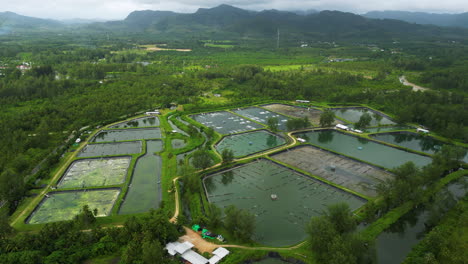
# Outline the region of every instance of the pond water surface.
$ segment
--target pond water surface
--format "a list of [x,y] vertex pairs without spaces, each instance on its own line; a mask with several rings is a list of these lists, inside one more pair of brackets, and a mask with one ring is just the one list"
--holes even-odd
[[162,195],[161,190],[161,183],[162,161],[161,157],[153,153],[163,151],[163,145],[162,141],[147,141],[147,154],[137,160],[131,181],[128,188],[128,192],[124,199],[125,199],[120,208],[119,214],[127,214],[147,212],[151,209],[155,209],[159,207]]
[[321,130],[294,134],[297,136],[304,139],[308,142],[323,148],[368,162],[382,167],[391,169],[399,166],[411,160],[416,165],[422,167],[432,162],[431,158],[384,145],[362,138],[342,133],[335,130]]

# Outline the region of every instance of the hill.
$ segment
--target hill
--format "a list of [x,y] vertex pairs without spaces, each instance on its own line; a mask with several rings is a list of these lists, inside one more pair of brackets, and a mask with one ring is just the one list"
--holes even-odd
[[376,19],[395,19],[405,21],[410,23],[425,24],[430,24],[439,26],[450,27],[463,27],[468,28],[468,13],[454,14],[442,14],[430,13],[418,12],[396,11],[372,11],[363,15],[366,17]]
[[62,29],[64,25],[58,21],[47,19],[43,19],[25,16],[20,15],[12,12],[0,12],[0,33],[5,33],[21,31],[48,31],[53,30]]

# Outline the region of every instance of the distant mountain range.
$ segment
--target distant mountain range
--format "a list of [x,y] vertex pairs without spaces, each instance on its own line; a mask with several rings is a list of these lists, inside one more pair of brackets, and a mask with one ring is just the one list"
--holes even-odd
[[[455,39],[468,37],[468,29],[447,28],[425,25],[421,25],[390,19],[373,19],[355,14],[336,11],[325,11],[317,12],[312,10],[301,12],[291,12],[274,10],[252,11],[242,9],[228,5],[221,5],[213,8],[200,8],[195,13],[185,14],[168,11],[135,11],[129,14],[125,20],[73,25],[75,32],[105,33],[126,34],[143,33],[153,36],[161,36],[177,38],[195,37],[199,38],[222,37],[259,38],[274,38],[279,30],[283,39],[318,39],[323,41],[344,39],[363,40],[380,40],[426,38],[446,38]],[[21,16],[10,12],[0,13],[0,32],[8,30],[12,32],[38,30],[65,30],[71,27],[63,22]]]
[[411,23],[424,24],[428,24],[447,27],[461,27],[468,28],[468,13],[454,14],[443,14],[429,13],[417,12],[395,11],[373,11],[362,15],[369,18],[378,19],[395,19],[405,21]]

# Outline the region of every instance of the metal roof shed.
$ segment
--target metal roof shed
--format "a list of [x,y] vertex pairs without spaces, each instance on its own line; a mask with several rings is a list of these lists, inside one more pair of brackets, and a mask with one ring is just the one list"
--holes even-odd
[[208,263],[208,259],[195,252],[192,250],[188,250],[180,256],[183,258],[193,264],[204,264]]

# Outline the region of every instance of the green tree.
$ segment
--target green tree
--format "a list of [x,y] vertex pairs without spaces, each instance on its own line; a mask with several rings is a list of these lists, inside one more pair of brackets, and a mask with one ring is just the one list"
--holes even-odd
[[200,150],[195,151],[192,158],[192,163],[195,168],[200,169],[205,169],[209,167],[212,163],[213,161],[208,151],[203,149],[198,149]]
[[96,219],[94,214],[93,211],[90,210],[88,205],[84,205],[80,213],[81,214],[76,215],[74,219],[75,223],[81,228],[86,228],[90,226],[96,222]]
[[6,236],[10,235],[13,231],[13,229],[9,224],[8,214],[7,214],[6,210],[0,210],[0,239],[4,239]]
[[320,120],[319,122],[321,127],[329,127],[333,124],[335,120],[335,116],[334,112],[328,109],[324,111],[323,111],[320,116]]
[[356,128],[362,129],[369,126],[372,120],[372,116],[368,113],[367,112],[363,114],[362,114],[358,122],[355,124]]
[[239,209],[232,205],[227,207],[224,209],[225,215],[224,224],[227,230],[231,231],[235,238],[245,242],[250,241],[252,237],[255,230],[255,216],[248,211],[243,209]]
[[327,207],[327,210],[324,215],[328,220],[330,222],[334,225],[334,229],[340,234],[348,233],[355,230],[357,224],[353,216],[348,204],[344,203],[337,203],[339,204],[334,204]]
[[267,125],[271,131],[276,132],[278,131],[279,121],[280,120],[276,117],[269,117],[267,120]]
[[213,228],[215,228],[219,227],[222,223],[222,210],[218,207],[215,204],[211,203],[208,208],[207,213],[208,225]]
[[23,196],[25,189],[23,178],[11,169],[7,169],[0,174],[0,200],[3,200],[9,203],[11,209],[15,205]]
[[226,148],[225,150],[224,148],[221,154],[223,162],[224,163],[231,163],[234,159],[234,154],[232,150]]

